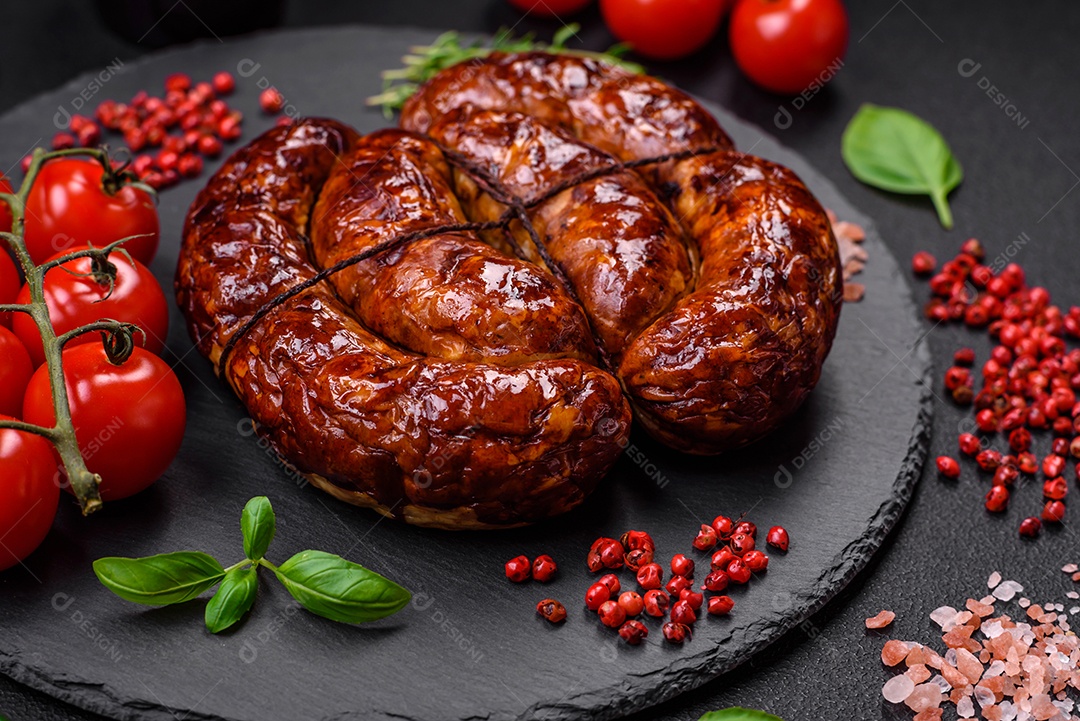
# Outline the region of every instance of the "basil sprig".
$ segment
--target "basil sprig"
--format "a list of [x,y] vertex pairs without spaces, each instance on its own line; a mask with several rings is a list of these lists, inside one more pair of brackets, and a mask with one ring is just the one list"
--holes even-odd
[[778,717],[761,711],[736,707],[733,707],[717,711],[709,712],[700,717],[699,721],[783,721]]
[[92,566],[100,582],[117,596],[136,603],[158,606],[182,603],[194,599],[220,583],[205,609],[205,624],[212,633],[219,633],[240,621],[253,606],[258,588],[258,567],[269,568],[297,601],[309,611],[332,620],[347,623],[364,623],[392,615],[408,604],[411,594],[399,585],[372,571],[335,555],[320,551],[303,551],[278,566],[263,558],[276,532],[276,517],[267,497],[257,497],[248,501],[240,519],[246,558],[227,568],[206,553],[186,551],[164,554],[138,559],[112,557],[96,560]]
[[954,224],[947,197],[963,180],[962,169],[945,140],[936,129],[912,113],[900,109],[864,104],[849,123],[842,137],[842,156],[848,168],[856,178],[867,184],[890,192],[930,196],[943,227],[949,230]]

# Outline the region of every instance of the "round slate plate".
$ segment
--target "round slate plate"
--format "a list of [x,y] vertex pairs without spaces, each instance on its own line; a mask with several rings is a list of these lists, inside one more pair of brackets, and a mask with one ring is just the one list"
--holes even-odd
[[[71,703],[117,718],[303,719],[610,719],[671,697],[740,664],[821,607],[863,567],[900,516],[921,468],[930,416],[927,355],[919,342],[917,313],[896,263],[866,219],[800,157],[718,108],[713,109],[742,149],[792,166],[838,215],[868,227],[867,299],[845,308],[836,345],[812,399],[784,429],[750,449],[716,458],[685,458],[639,434],[596,495],[575,513],[539,527],[500,533],[455,534],[407,527],[337,501],[291,477],[251,432],[244,410],[193,348],[175,309],[166,357],[182,378],[189,404],[189,429],[179,458],[152,490],[85,520],[65,498],[54,532],[24,568],[0,575],[0,672]],[[166,74],[183,70],[202,80],[221,68],[241,71],[234,103],[247,114],[246,139],[271,125],[255,106],[260,87],[273,83],[300,114],[336,116],[367,132],[388,123],[363,100],[380,89],[379,70],[395,66],[408,45],[431,40],[432,33],[375,27],[264,34],[234,42],[199,44],[75,81],[0,118],[0,157],[11,164],[54,132],[53,116],[85,94],[127,99],[139,88],[160,88]],[[151,610],[121,601],[97,584],[90,562],[105,555],[140,556],[188,548],[204,549],[228,565],[241,557],[238,516],[245,501],[260,493],[272,497],[280,524],[270,558],[279,562],[306,547],[330,550],[367,565],[414,590],[414,603],[396,617],[362,627],[341,626],[301,611],[273,579],[263,578],[255,611],[235,630],[213,637],[202,627],[203,601]],[[656,621],[645,645],[628,648],[583,609],[585,551],[593,538],[635,528],[652,532],[662,560],[689,548],[700,522],[746,511],[760,526],[785,525],[793,538],[789,554],[774,554],[770,568],[749,586],[735,589],[736,609],[728,619],[703,619],[684,648],[663,643]],[[153,269],[163,283],[171,284],[182,218],[200,183],[188,182],[161,196],[163,246]],[[501,574],[505,559],[550,552],[563,566],[557,579],[549,584],[511,585]],[[534,616],[533,605],[546,595],[563,599],[571,615],[556,628]]]

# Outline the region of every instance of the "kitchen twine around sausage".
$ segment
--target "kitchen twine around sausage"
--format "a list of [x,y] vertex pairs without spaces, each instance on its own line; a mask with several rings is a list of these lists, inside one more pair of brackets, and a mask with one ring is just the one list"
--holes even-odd
[[[339,272],[376,256],[433,236],[456,232],[478,232],[497,229],[508,230],[513,221],[519,221],[528,234],[544,263],[576,303],[583,306],[580,298],[563,269],[550,254],[544,242],[528,217],[528,211],[565,191],[591,180],[635,168],[719,152],[722,148],[710,147],[680,151],[631,161],[617,161],[589,170],[555,185],[536,197],[525,200],[506,189],[479,165],[460,154],[436,143],[451,165],[465,172],[490,196],[507,207],[498,220],[449,224],[418,230],[395,237],[321,270],[310,278],[275,296],[255,311],[231,336],[222,349],[218,362],[218,375],[225,379],[228,359],[236,344],[251,331],[254,326],[274,309]],[[591,321],[587,318],[604,369],[613,370],[612,361]],[[518,257],[527,260],[524,250],[508,232],[507,241]]]

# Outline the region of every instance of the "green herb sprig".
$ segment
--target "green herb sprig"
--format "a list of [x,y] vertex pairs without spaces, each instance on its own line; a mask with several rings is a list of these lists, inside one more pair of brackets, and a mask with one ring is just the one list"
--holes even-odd
[[532,33],[515,38],[509,29],[503,28],[488,40],[463,44],[459,34],[453,31],[442,34],[430,46],[414,46],[403,58],[404,68],[383,71],[384,87],[383,92],[367,99],[368,104],[382,107],[389,118],[419,89],[420,85],[442,70],[466,61],[487,56],[494,52],[517,52],[538,51],[592,58],[616,65],[635,73],[644,73],[644,67],[624,59],[631,47],[623,42],[613,46],[603,53],[567,48],[565,44],[581,30],[579,24],[568,24],[555,33],[551,43],[539,42]]
[[842,137],[842,156],[848,168],[860,181],[877,188],[901,194],[929,195],[938,214],[941,225],[948,230],[953,227],[953,219],[947,197],[963,180],[962,169],[943,137],[935,128],[910,112],[865,103],[851,120]]
[[778,717],[761,711],[736,707],[733,707],[721,710],[709,712],[700,717],[699,721],[783,721]]
[[250,500],[243,509],[241,520],[245,559],[227,568],[212,557],[202,552],[184,551],[136,559],[114,557],[100,558],[92,564],[97,577],[104,586],[123,599],[144,605],[161,606],[187,602],[218,585],[217,590],[205,608],[205,624],[212,633],[219,633],[240,621],[253,606],[258,588],[258,567],[267,567],[302,606],[313,613],[338,622],[363,623],[387,617],[401,610],[412,597],[407,590],[382,576],[336,555],[319,551],[303,551],[276,567],[264,557],[276,533],[276,518],[269,500],[261,495]]

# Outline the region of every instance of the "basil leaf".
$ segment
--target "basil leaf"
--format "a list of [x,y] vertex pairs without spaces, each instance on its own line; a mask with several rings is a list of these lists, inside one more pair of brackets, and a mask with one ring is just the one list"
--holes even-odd
[[936,209],[942,226],[947,229],[952,228],[953,220],[946,196],[962,182],[963,172],[944,139],[936,129],[915,115],[900,109],[864,104],[849,123],[842,137],[842,156],[847,166],[856,178],[871,186],[896,193],[929,195]]
[[778,717],[761,711],[736,707],[705,713],[698,721],[783,721]]
[[265,554],[276,533],[276,518],[269,500],[264,496],[251,498],[242,511],[241,524],[245,553],[248,559],[256,561],[262,558]]
[[251,566],[244,568],[236,568],[227,573],[217,591],[206,606],[205,615],[206,626],[213,633],[218,633],[228,628],[240,620],[251,608],[254,602],[258,587],[258,580],[256,568]]
[[101,558],[93,563],[95,573],[102,584],[115,594],[129,601],[149,605],[167,605],[181,603],[195,598],[221,580],[225,574],[223,567],[212,556],[199,552],[177,552],[138,559],[114,557]]
[[409,602],[411,595],[407,590],[380,575],[335,555],[319,551],[305,551],[292,557],[275,570],[276,575],[293,597],[307,610],[335,621],[350,623],[361,623],[380,619],[398,612]]

